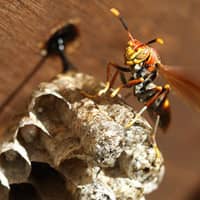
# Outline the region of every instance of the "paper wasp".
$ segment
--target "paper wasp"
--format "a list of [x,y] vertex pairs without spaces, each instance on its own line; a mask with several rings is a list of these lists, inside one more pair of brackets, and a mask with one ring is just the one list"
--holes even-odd
[[69,62],[69,61],[66,54],[65,53],[65,48],[68,44],[76,39],[79,33],[77,28],[75,24],[72,23],[68,23],[61,26],[52,31],[52,33],[49,38],[45,43],[40,45],[41,50],[42,58],[39,62],[33,69],[26,77],[2,103],[1,102],[0,109],[0,114],[4,109],[13,99],[24,86],[33,76],[41,67],[47,57],[52,56],[59,56],[62,62],[62,71],[65,72],[75,67]]
[[[126,47],[124,56],[125,62],[126,67],[111,63],[107,64],[107,80],[105,88],[99,91],[98,96],[106,93],[113,85],[117,77],[119,74],[122,81],[122,84],[113,91],[110,96],[115,97],[119,92],[123,88],[133,88],[133,93],[137,98],[139,102],[143,102],[145,104],[143,108],[139,111],[131,122],[126,125],[127,128],[133,125],[139,116],[146,110],[149,112],[151,118],[156,119],[157,124],[165,131],[169,125],[171,117],[170,110],[170,105],[169,101],[168,96],[170,89],[170,85],[187,99],[195,106],[200,110],[200,86],[191,80],[187,79],[187,77],[179,70],[175,67],[166,66],[162,64],[159,56],[155,49],[149,46],[151,44],[156,42],[162,44],[163,44],[163,40],[161,38],[157,38],[149,41],[145,43],[143,43],[133,37],[129,30],[126,22],[117,9],[113,8],[109,10],[120,20],[123,27],[127,32],[129,38],[127,47]],[[158,75],[158,71],[162,74],[169,83],[162,86],[157,85],[153,82]],[[116,71],[111,80],[110,78],[110,70],[112,66]],[[128,82],[125,77],[125,73],[130,75]]]

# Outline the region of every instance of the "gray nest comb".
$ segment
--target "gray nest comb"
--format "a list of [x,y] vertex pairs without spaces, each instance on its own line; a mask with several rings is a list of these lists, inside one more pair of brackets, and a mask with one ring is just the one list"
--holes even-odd
[[[145,200],[144,196],[157,188],[162,179],[164,172],[164,168],[162,155],[156,151],[152,142],[151,137],[152,129],[149,125],[143,118],[139,118],[135,124],[128,129],[123,128],[134,116],[133,108],[129,106],[118,96],[112,99],[107,95],[95,98],[88,98],[81,93],[83,91],[94,94],[103,86],[92,77],[81,73],[69,72],[65,74],[59,75],[52,81],[48,83],[41,83],[36,91],[34,91],[32,98],[28,106],[27,113],[1,134],[0,143],[0,199],[4,200],[8,199],[10,187],[14,184],[27,183],[31,184],[38,194],[39,198],[47,200],[54,198],[48,196],[48,192],[42,191],[39,184],[34,181],[34,177],[31,174],[33,163],[46,163],[50,167],[56,170],[64,180],[63,184],[66,191],[62,193],[63,197],[62,199],[60,192],[56,192],[55,199],[98,200],[113,200],[117,199],[122,200]],[[59,191],[58,187],[48,190],[50,195],[52,190]],[[42,180],[44,185],[49,181]]]

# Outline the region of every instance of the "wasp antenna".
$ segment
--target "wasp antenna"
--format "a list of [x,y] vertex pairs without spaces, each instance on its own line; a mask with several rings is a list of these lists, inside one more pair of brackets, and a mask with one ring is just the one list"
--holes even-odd
[[110,10],[113,15],[117,17],[120,21],[122,25],[124,28],[128,33],[129,38],[133,41],[135,40],[130,32],[128,28],[128,26],[125,20],[121,15],[118,9],[114,8],[111,8]]
[[164,40],[161,38],[156,38],[156,42],[160,44],[164,44]]
[[164,44],[164,40],[161,38],[156,38],[154,39],[149,41],[144,44],[148,45],[156,42],[157,43],[161,44],[162,46]]
[[110,10],[112,14],[116,16],[117,17],[121,16],[120,15],[119,9],[118,11],[116,8],[111,8]]
[[121,15],[119,11],[120,10],[118,10],[115,8],[111,8],[110,10],[112,14],[116,16],[116,18],[117,16],[120,21],[122,25],[126,31],[129,31],[128,28],[127,24],[124,19]]
[[114,15],[118,17],[120,14],[119,10],[118,10],[115,8],[111,8],[110,10]]

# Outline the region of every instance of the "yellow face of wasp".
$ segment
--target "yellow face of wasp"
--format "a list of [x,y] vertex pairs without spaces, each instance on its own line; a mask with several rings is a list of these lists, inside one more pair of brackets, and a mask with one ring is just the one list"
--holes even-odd
[[150,48],[147,46],[143,46],[136,49],[138,50],[134,50],[134,47],[132,42],[130,41],[129,40],[128,45],[125,52],[125,64],[130,65],[138,64],[144,61],[149,57],[150,53]]

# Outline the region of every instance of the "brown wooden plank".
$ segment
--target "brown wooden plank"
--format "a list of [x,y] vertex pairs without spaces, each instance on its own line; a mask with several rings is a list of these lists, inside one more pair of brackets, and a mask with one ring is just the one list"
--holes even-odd
[[[108,2],[99,0],[100,4],[97,4],[95,0],[89,0],[85,1],[77,0],[42,0],[38,1],[34,0],[2,0],[0,3],[0,42],[1,46],[0,51],[0,78],[1,82],[0,87],[0,103],[4,100],[20,82],[34,67],[41,58],[37,44],[45,39],[48,35],[50,30],[59,24],[67,21],[72,18],[80,18],[80,24],[79,26],[81,35],[79,48],[70,57],[72,61],[80,70],[94,75],[101,80],[105,80],[105,66],[108,61],[114,61],[118,63],[123,63],[123,57],[124,49],[127,39],[126,34],[123,30],[118,21],[102,6],[102,2]],[[120,9],[127,21],[131,30],[134,34],[136,38],[146,41],[160,35],[166,41],[164,46],[156,46],[160,53],[164,63],[170,64],[190,66],[199,66],[199,61],[200,43],[199,37],[200,33],[199,20],[200,15],[199,11],[200,3],[198,0],[171,0],[167,1],[151,0],[147,1],[141,0],[131,0],[119,1],[109,0],[109,5]],[[180,99],[172,98],[173,115],[172,124],[168,132],[174,133],[166,136],[160,136],[160,144],[166,157],[167,169],[167,175],[159,190],[152,195],[149,199],[161,199],[165,200],[172,199],[181,200],[187,197],[195,184],[198,183],[200,163],[198,151],[200,151],[199,144],[200,133],[199,115],[191,111],[182,104]],[[1,121],[9,119],[26,105],[27,100],[33,89],[39,82],[48,80],[60,71],[60,65],[59,60],[55,58],[51,58],[46,62],[41,70],[6,109],[4,113],[0,115]],[[132,99],[130,101],[135,103],[137,101]]]

